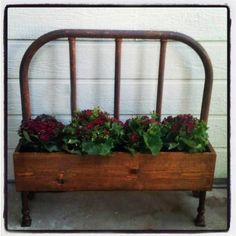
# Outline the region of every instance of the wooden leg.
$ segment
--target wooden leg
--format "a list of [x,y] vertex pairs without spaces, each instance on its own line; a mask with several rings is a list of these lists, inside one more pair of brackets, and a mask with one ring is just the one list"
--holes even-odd
[[21,226],[23,227],[27,227],[31,225],[30,211],[29,208],[29,200],[28,198],[29,192],[23,192],[21,193],[22,205],[22,221]]
[[206,191],[200,191],[199,194],[199,205],[197,210],[198,212],[198,214],[195,220],[195,224],[196,226],[200,226],[204,227],[205,225],[205,215],[204,217],[205,209],[205,205]]
[[194,197],[199,198],[200,194],[200,191],[192,191],[193,198]]
[[28,194],[28,198],[29,200],[33,200],[35,196],[35,192],[29,192]]

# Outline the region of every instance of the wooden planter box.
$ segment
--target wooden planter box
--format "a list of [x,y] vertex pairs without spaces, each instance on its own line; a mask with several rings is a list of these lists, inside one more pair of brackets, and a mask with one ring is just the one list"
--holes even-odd
[[16,191],[66,191],[89,190],[193,190],[202,191],[211,190],[213,181],[216,155],[210,144],[208,151],[203,153],[171,152],[162,152],[156,156],[149,154],[143,154],[139,153],[134,156],[128,153],[122,152],[117,152],[108,157],[94,156],[84,156],[69,154],[61,152],[53,153],[19,152],[19,148],[13,154],[14,160],[16,187]]
[[122,152],[116,152],[111,155],[106,157],[85,155],[85,156],[76,155],[59,152],[55,153],[31,152],[20,152],[20,144],[17,148],[13,155],[14,159],[14,164],[16,187],[16,191],[22,192],[22,226],[31,226],[31,221],[28,203],[31,194],[35,192],[52,191],[67,191],[90,190],[187,190],[194,191],[199,194],[199,201],[198,214],[195,220],[196,226],[205,226],[204,210],[206,191],[212,189],[216,157],[216,153],[209,143],[208,151],[201,153],[173,152],[162,152],[156,156],[149,154],[138,153],[134,156],[128,153]]

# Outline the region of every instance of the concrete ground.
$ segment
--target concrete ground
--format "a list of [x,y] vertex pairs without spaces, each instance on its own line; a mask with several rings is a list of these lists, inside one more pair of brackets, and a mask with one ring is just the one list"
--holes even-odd
[[214,189],[210,192],[207,192],[206,205],[206,227],[198,227],[194,226],[193,221],[197,213],[198,199],[193,197],[191,192],[178,191],[164,192],[153,192],[123,191],[75,192],[65,193],[67,192],[55,193],[37,193],[35,197],[30,203],[32,223],[31,227],[22,228],[20,225],[21,215],[21,206],[20,193],[16,192],[14,184],[8,184],[8,229],[11,230],[104,230],[225,230],[227,226],[227,193],[226,189]]

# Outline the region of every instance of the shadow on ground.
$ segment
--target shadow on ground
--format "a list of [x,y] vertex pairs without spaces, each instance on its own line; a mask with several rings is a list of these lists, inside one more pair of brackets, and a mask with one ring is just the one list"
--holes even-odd
[[21,217],[21,206],[20,193],[16,192],[14,184],[8,184],[8,229],[11,230],[103,230],[226,230],[227,224],[227,193],[226,189],[214,189],[210,192],[207,192],[206,205],[206,227],[198,227],[194,226],[193,221],[197,213],[198,199],[193,197],[191,192],[177,191],[154,192],[146,191],[142,192],[134,191],[100,191],[98,192],[92,191],[49,193],[37,193],[34,198],[30,203],[32,223],[31,227],[22,228],[20,225]]

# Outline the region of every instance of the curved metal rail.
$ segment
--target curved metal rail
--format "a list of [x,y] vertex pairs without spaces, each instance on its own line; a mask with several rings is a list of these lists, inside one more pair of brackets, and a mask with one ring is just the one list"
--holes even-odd
[[110,30],[90,30],[68,29],[63,29],[52,31],[43,35],[37,39],[29,46],[22,59],[20,67],[20,87],[21,93],[22,113],[23,119],[31,118],[30,98],[29,93],[28,72],[30,63],[34,55],[38,49],[48,42],[60,38],[68,38],[69,43],[70,61],[71,94],[71,113],[77,110],[76,101],[76,38],[114,38],[116,43],[115,52],[115,77],[114,100],[114,116],[119,119],[120,87],[121,56],[122,39],[159,39],[161,44],[160,47],[160,56],[159,65],[158,82],[156,108],[156,111],[161,115],[162,100],[164,76],[165,58],[166,46],[168,40],[175,40],[186,44],[192,48],[199,56],[202,60],[205,72],[205,81],[201,108],[200,119],[206,122],[208,121],[208,117],[211,97],[213,78],[213,73],[211,61],[206,51],[197,41],[186,35],[181,33],[169,31],[132,31]]

